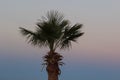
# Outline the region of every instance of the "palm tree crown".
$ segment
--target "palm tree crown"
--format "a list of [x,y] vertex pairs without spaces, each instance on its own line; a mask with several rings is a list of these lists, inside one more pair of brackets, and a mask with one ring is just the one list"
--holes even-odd
[[25,36],[27,37],[29,43],[42,47],[43,46],[48,47],[51,51],[55,51],[57,48],[64,49],[69,48],[71,45],[71,41],[76,42],[76,39],[84,34],[79,30],[82,28],[82,24],[76,24],[72,26],[70,25],[68,20],[65,20],[63,15],[59,13],[57,12],[59,11],[49,11],[47,14],[47,16],[42,18],[42,21],[41,21],[36,24],[37,26],[35,31],[34,32],[21,27],[20,28],[21,33]]

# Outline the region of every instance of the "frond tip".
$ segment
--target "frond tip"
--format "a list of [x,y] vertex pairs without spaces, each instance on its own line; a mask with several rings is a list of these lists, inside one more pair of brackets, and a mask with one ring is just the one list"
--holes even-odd
[[33,32],[21,27],[19,27],[20,31],[21,32],[23,36],[31,35],[35,34]]

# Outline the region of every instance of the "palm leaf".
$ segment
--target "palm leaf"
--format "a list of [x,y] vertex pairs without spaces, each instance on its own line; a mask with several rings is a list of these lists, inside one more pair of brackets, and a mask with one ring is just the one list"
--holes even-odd
[[30,43],[35,46],[35,45],[39,45],[40,47],[45,46],[46,46],[47,43],[44,38],[46,37],[40,36],[37,32],[33,32],[24,28],[21,28],[20,26],[20,30],[23,36],[27,37],[28,43]]
[[82,24],[75,24],[74,26],[70,28],[71,27],[66,27],[64,34],[62,38],[61,47],[61,49],[65,48],[69,48],[71,45],[71,41],[77,42],[76,41],[76,39],[83,35],[84,33],[80,31],[80,28],[82,28]]

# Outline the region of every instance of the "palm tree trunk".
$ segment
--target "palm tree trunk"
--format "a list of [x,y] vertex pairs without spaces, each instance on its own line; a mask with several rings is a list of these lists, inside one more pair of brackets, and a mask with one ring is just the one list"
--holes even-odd
[[53,51],[51,51],[46,55],[45,59],[46,58],[47,65],[46,70],[48,74],[48,80],[58,80],[58,75],[60,75],[59,62],[59,61],[63,59],[61,59],[62,56],[57,53]]
[[48,64],[46,69],[47,69],[48,76],[48,80],[58,80],[59,71],[59,67],[57,63],[53,64],[49,63],[51,64]]

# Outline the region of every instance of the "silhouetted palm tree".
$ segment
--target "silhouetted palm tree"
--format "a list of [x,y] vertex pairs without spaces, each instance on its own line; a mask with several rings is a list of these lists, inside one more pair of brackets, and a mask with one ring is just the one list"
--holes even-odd
[[63,49],[69,48],[71,45],[71,41],[76,42],[76,39],[84,34],[79,30],[82,28],[82,24],[76,24],[73,26],[70,25],[68,20],[64,20],[64,16],[57,11],[48,11],[47,15],[45,16],[47,17],[42,17],[42,20],[41,21],[37,23],[37,26],[35,31],[31,31],[24,28],[20,27],[20,30],[24,37],[25,35],[28,40],[28,42],[36,46],[36,45],[42,47],[47,47],[51,50],[44,56],[44,60],[47,67],[46,66],[46,70],[48,74],[48,80],[58,80],[58,75],[60,75],[60,72],[59,65],[61,65],[64,63],[62,62],[61,61],[63,57],[63,56],[56,52],[54,51],[58,48]]

